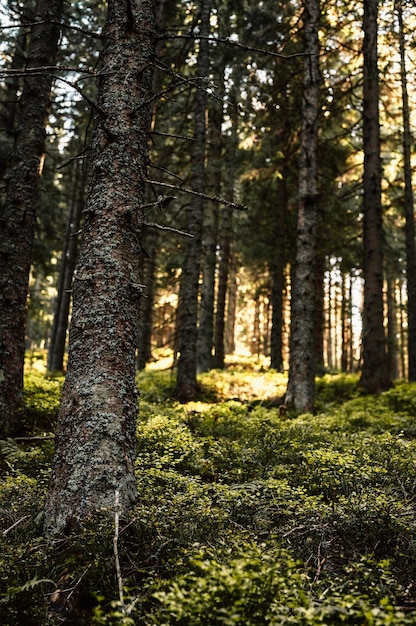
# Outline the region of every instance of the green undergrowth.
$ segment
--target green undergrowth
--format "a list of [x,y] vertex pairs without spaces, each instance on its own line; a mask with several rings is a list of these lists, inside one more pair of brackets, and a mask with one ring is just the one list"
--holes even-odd
[[[25,398],[35,434],[45,433],[45,439],[2,442],[0,493],[0,622],[3,626],[57,624],[137,624],[147,626],[281,625],[376,626],[416,624],[416,385],[399,383],[379,397],[360,396],[357,376],[327,375],[317,381],[316,414],[282,415],[278,405],[286,384],[283,374],[233,365],[224,372],[214,371],[201,377],[201,397],[184,406],[171,400],[174,383],[171,371],[146,371],[137,375],[141,394],[137,436],[137,468],[138,504],[128,519],[122,520],[117,541],[121,573],[117,578],[112,515],[86,521],[73,535],[52,548],[42,538],[42,506],[48,482],[54,442],[48,436],[56,418],[61,380],[31,375],[27,380]],[[123,603],[118,585],[123,584]]]

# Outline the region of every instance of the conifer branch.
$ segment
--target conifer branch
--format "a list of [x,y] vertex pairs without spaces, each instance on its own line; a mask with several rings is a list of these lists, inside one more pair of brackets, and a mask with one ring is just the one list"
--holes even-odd
[[176,185],[148,179],[144,179],[144,183],[145,182],[152,185],[157,185],[161,186],[181,192],[196,196],[231,208],[244,211],[249,208],[247,206],[242,204],[233,202],[217,196],[213,196],[202,193],[189,188],[180,187]]
[[288,55],[285,55],[281,53],[274,52],[240,43],[229,38],[224,38],[212,36],[203,36],[199,34],[191,35],[185,35],[166,33],[158,37],[161,39],[187,39],[192,38],[196,40],[203,39],[216,43],[221,43],[247,51],[252,52],[285,60],[292,60],[292,59],[306,56],[310,56],[309,53],[301,52]]
[[24,27],[31,28],[35,26],[47,24],[54,24],[58,26],[62,29],[72,30],[76,32],[79,32],[88,36],[95,39],[103,39],[103,35],[101,33],[91,32],[74,25],[69,25],[62,22],[57,21],[53,20],[38,20],[40,21],[28,22],[21,22],[14,24],[1,25],[0,30],[12,29]]
[[168,169],[158,165],[154,163],[149,163],[149,167],[151,167],[158,170],[163,172],[173,177],[182,182],[184,182],[184,180],[182,177]]
[[[171,90],[180,84],[185,84],[204,91],[211,97],[229,106],[232,106],[238,109],[238,105],[231,102],[215,94],[213,90],[216,86],[209,78],[200,76],[186,77],[173,70],[172,68],[163,63],[159,59],[154,62],[154,67],[179,80],[181,82],[172,85],[168,90]],[[161,95],[163,95],[163,91],[159,94],[157,94],[144,104],[148,104]]]
[[160,136],[172,138],[181,139],[188,141],[194,142],[195,138],[189,136],[173,134],[171,133],[166,133],[158,131],[152,130],[150,134]]
[[7,68],[0,69],[0,76],[22,77],[29,75],[40,75],[45,73],[58,72],[60,71],[73,73],[84,74],[88,76],[97,77],[103,74],[102,73],[90,68],[83,68],[58,65],[53,65],[49,66],[43,66],[27,67],[19,69]]

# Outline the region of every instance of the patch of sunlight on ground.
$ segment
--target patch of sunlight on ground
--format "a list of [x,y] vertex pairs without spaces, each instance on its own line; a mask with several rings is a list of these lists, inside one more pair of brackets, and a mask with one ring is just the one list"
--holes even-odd
[[146,364],[146,370],[164,370],[169,369],[173,367],[173,351],[168,349],[162,349],[154,351],[154,360]]
[[27,373],[31,371],[34,371],[43,375],[47,372],[46,364],[47,360],[47,352],[44,350],[39,350],[37,351],[27,351],[25,355],[24,371]]
[[241,370],[228,370],[222,371],[214,370],[200,377],[203,385],[215,388],[216,394],[224,400],[238,400],[242,401],[267,400],[283,396],[286,390],[287,382],[287,375],[272,371],[254,371],[248,372]]

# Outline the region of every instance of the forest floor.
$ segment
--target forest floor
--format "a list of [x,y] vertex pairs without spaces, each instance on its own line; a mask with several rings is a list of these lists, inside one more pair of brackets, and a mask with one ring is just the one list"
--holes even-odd
[[138,504],[128,520],[124,519],[116,536],[115,517],[107,514],[84,523],[75,534],[52,549],[42,537],[42,509],[52,462],[54,429],[62,380],[31,369],[26,373],[25,399],[33,440],[1,441],[0,514],[0,622],[3,626],[73,624],[116,624],[204,626],[231,625],[416,625],[416,385],[399,382],[378,397],[360,395],[357,375],[328,374],[317,380],[316,414],[283,415],[276,401],[285,391],[286,377],[247,360],[201,376],[202,391],[197,401],[183,405],[172,400],[173,371],[153,366],[137,375],[141,397],[137,436],[137,464]]

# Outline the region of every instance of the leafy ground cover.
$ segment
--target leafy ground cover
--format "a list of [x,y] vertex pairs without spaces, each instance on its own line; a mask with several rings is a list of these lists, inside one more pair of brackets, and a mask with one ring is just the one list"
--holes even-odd
[[317,381],[317,414],[292,415],[282,412],[276,399],[285,391],[285,376],[246,364],[202,375],[203,392],[197,401],[183,406],[169,399],[174,382],[170,371],[150,370],[137,376],[141,394],[137,457],[138,505],[129,518],[122,520],[114,552],[115,524],[114,513],[84,523],[71,538],[49,547],[42,537],[42,506],[47,486],[53,450],[52,434],[62,380],[27,374],[26,401],[34,439],[1,442],[0,517],[0,622],[3,626],[57,624],[141,624],[145,626],[284,625],[365,625],[374,626],[416,624],[416,438],[416,384],[399,383],[379,397],[360,396],[356,376],[326,375]]

